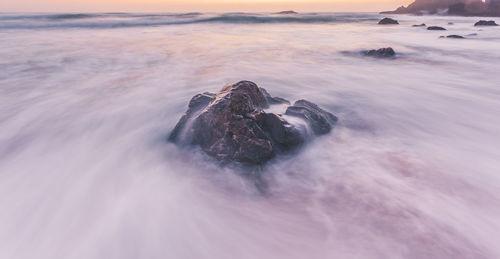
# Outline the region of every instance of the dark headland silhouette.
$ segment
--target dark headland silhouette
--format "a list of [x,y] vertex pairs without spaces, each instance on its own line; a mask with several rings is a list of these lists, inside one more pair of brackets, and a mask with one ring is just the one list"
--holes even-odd
[[402,6],[393,11],[382,12],[382,14],[416,14],[420,15],[425,14],[436,14],[468,16],[500,16],[500,0],[487,0],[484,2],[480,0],[415,0],[414,2],[406,7]]

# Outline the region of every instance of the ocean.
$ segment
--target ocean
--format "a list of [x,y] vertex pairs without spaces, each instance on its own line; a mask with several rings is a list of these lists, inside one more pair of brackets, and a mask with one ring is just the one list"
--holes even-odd
[[[500,27],[473,27],[478,17],[392,15],[401,25],[376,25],[383,15],[368,13],[313,13],[290,15],[258,13],[197,13],[177,14],[113,13],[91,14],[25,14],[1,13],[0,18],[0,258],[19,259],[108,259],[112,258],[225,259],[285,258],[332,259],[494,259],[500,256]],[[339,116],[339,123],[330,134],[315,139],[296,154],[276,158],[261,169],[268,188],[265,195],[235,167],[222,167],[195,147],[179,147],[166,140],[194,94],[218,91],[226,84],[249,79],[275,96],[291,100],[306,99]],[[397,54],[395,58],[383,59],[362,56],[361,51],[392,46]],[[448,31],[430,31],[412,24],[442,25]],[[463,35],[465,39],[439,38],[450,34]]]

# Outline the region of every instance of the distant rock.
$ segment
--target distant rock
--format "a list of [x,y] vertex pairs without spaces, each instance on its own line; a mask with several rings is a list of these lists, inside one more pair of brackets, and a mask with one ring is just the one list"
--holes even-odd
[[483,20],[481,20],[477,22],[473,25],[476,26],[498,26],[498,25],[495,21],[491,20],[489,21]]
[[276,14],[283,14],[281,15],[290,14],[298,14],[298,13],[292,10],[286,10],[288,11],[283,11],[275,13]]
[[381,58],[387,58],[394,57],[396,54],[392,47],[386,47],[388,48],[383,48],[375,50],[375,49],[367,51],[361,52],[366,56]]
[[465,37],[458,35],[447,35],[449,36],[444,37],[446,36],[440,36],[440,38],[448,38],[461,39],[465,39]]
[[475,33],[472,33],[465,36],[470,36],[468,37],[472,36],[476,36],[479,34]]
[[283,115],[264,112],[271,104],[290,104],[284,98],[271,97],[263,88],[259,88],[255,83],[248,81],[242,81],[235,84],[226,85],[218,94],[207,93],[195,95],[189,103],[188,109],[169,136],[169,140],[179,145],[199,145],[204,152],[222,162],[238,162],[251,165],[259,165],[263,164],[277,155],[295,150],[304,143],[310,137],[329,133],[337,121],[337,117],[314,104],[304,100],[300,100],[287,108],[285,115],[295,117],[304,122],[311,129],[312,133],[300,125],[295,125],[287,121]]
[[377,23],[381,25],[394,24],[398,24],[400,23],[396,20],[389,18],[385,17],[387,18],[384,18]]
[[416,24],[417,25],[412,25],[412,27],[426,27],[426,24],[423,23],[418,25]]
[[445,28],[438,26],[431,26],[426,29],[428,30],[447,30]]
[[454,25],[454,23],[452,22],[448,22],[448,25]]

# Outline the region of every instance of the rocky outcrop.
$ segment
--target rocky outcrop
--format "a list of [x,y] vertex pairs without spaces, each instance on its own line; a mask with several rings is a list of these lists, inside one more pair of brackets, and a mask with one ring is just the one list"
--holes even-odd
[[390,58],[395,56],[396,54],[394,50],[390,47],[386,47],[388,48],[383,48],[375,50],[375,49],[362,52],[363,55],[372,57],[383,58]]
[[[274,104],[290,104],[286,99],[269,96],[266,90],[258,87],[254,82],[242,81],[235,84],[226,85],[218,94],[206,93],[197,95],[192,98],[188,106],[188,110],[182,117],[169,136],[169,141],[182,145],[191,145],[200,146],[204,152],[222,162],[237,162],[256,165],[262,164],[271,159],[278,154],[289,152],[298,148],[310,137],[329,133],[337,121],[337,117],[314,104],[304,100],[300,100],[287,108],[285,115],[265,112],[265,109]],[[292,116],[302,120],[307,127],[292,124],[286,120],[286,116]]]
[[447,30],[445,28],[438,26],[431,26],[426,29],[428,30]]
[[443,14],[467,16],[500,16],[500,1],[496,0],[488,0],[484,2],[480,0],[416,0],[407,7],[402,6],[393,11],[381,12],[383,14]]
[[416,14],[434,14],[438,13],[442,10],[446,10],[450,5],[461,3],[464,1],[462,0],[416,0],[407,7],[402,6],[393,11],[381,12],[387,15],[387,13],[392,14],[407,14],[411,13]]
[[476,26],[498,26],[498,24],[494,21],[493,20],[489,21],[483,20],[481,20],[477,22],[473,25]]
[[377,23],[381,25],[395,24],[399,24],[399,22],[393,19],[389,18],[385,17],[387,18],[384,18]]

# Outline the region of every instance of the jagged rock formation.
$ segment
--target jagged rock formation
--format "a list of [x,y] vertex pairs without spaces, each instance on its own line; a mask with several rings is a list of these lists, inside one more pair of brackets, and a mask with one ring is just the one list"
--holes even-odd
[[480,0],[416,0],[407,7],[401,6],[394,11],[380,12],[383,14],[444,14],[468,16],[500,16],[500,0],[488,0],[484,2]]
[[366,56],[368,56],[380,58],[387,58],[394,57],[396,54],[394,50],[390,47],[386,48],[383,48],[375,50],[375,49],[367,51],[365,51],[362,53]]
[[235,84],[226,85],[218,94],[207,93],[195,95],[189,103],[188,109],[169,136],[169,141],[182,145],[197,145],[209,155],[223,162],[237,162],[256,165],[262,164],[274,157],[275,155],[292,151],[300,146],[310,137],[329,133],[337,121],[337,117],[314,104],[304,100],[300,100],[287,108],[285,115],[301,119],[307,126],[295,125],[287,121],[282,114],[267,113],[263,110],[273,104],[290,104],[287,100],[271,96],[263,88],[259,88],[254,82],[242,81]]
[[381,25],[394,24],[399,24],[399,22],[393,19],[389,18],[384,18],[377,23]]

